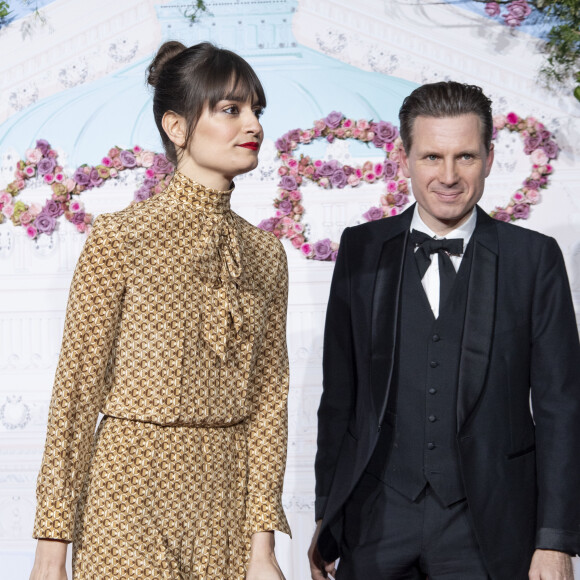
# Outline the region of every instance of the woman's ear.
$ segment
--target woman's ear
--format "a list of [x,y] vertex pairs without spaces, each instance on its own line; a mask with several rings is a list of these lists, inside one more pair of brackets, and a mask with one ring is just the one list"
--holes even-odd
[[187,128],[186,120],[180,115],[172,111],[168,111],[164,113],[162,120],[162,124],[164,131],[177,148],[183,148],[186,142]]

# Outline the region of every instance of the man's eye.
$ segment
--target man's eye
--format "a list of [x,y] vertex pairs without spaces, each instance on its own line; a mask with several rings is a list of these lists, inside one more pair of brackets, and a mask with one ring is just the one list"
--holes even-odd
[[427,156],[427,159],[431,161],[433,161],[437,160],[437,155],[433,154],[431,154]]
[[473,159],[473,155],[471,154],[467,154],[467,153],[462,155],[462,159],[468,161]]

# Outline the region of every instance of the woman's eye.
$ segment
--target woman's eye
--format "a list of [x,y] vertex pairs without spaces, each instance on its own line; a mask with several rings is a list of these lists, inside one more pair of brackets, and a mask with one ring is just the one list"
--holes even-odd
[[264,109],[262,108],[256,108],[258,109],[254,109],[254,113],[257,118],[259,118],[263,115],[264,111]]
[[231,105],[222,110],[229,114],[237,114],[239,111],[237,105]]

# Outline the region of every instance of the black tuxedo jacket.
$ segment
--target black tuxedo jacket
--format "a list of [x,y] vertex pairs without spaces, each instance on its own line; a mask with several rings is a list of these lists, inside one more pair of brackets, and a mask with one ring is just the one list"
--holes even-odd
[[[457,403],[457,441],[463,481],[479,544],[487,567],[494,580],[525,579],[535,547],[578,553],[580,549],[580,349],[573,305],[562,255],[554,238],[492,219],[478,207],[477,225],[471,241],[474,245],[459,369]],[[376,445],[393,376],[403,264],[413,207],[398,216],[344,230],[332,283],[325,326],[323,393],[318,413],[319,423],[316,463],[316,517],[323,520],[318,546],[323,558],[329,561],[339,556],[343,505],[361,476]]]

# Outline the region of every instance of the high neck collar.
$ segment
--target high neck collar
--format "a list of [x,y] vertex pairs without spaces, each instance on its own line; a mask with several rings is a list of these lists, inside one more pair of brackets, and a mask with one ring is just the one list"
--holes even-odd
[[222,214],[230,211],[230,202],[231,194],[234,188],[232,183],[232,188],[226,191],[222,191],[206,187],[194,181],[180,172],[176,171],[166,191],[183,202],[202,212],[209,213]]

